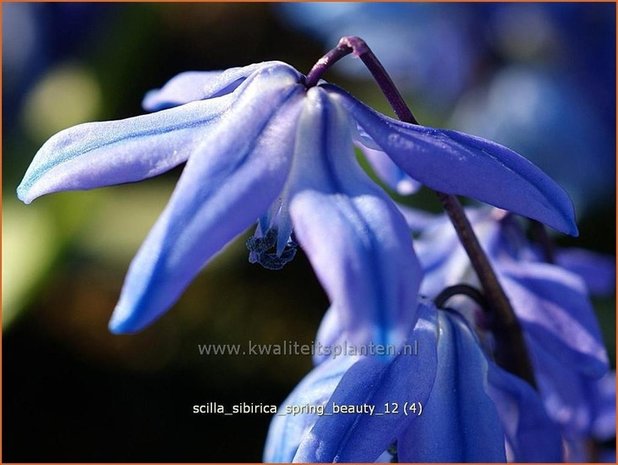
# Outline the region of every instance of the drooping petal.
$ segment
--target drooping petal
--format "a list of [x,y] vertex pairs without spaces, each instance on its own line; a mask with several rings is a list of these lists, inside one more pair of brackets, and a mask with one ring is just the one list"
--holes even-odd
[[410,176],[428,187],[450,194],[464,195],[540,221],[562,232],[577,235],[573,207],[568,195],[542,171],[523,157],[508,148],[481,138],[451,130],[430,128],[401,122],[381,115],[357,100],[344,91],[332,85],[323,86],[345,107],[378,145]]
[[554,265],[528,262],[525,266],[503,262],[500,266],[500,273],[506,292],[513,304],[514,310],[525,331],[540,345],[574,370],[595,377],[601,377],[608,369],[608,360],[600,329],[592,305],[588,299],[586,286],[579,277]]
[[556,260],[557,264],[578,275],[584,280],[589,291],[593,295],[603,296],[610,295],[615,291],[616,275],[616,265],[614,257],[582,249],[573,248],[558,250]]
[[495,406],[486,392],[488,372],[488,363],[475,337],[459,317],[440,311],[439,316],[438,364],[435,381],[422,415],[410,420],[407,428],[399,437],[397,443],[399,460],[404,462],[505,462],[504,434]]
[[385,193],[371,181],[358,165],[353,152],[348,119],[342,108],[333,102],[322,88],[310,88],[307,93],[304,110],[299,120],[294,163],[290,177],[290,212],[296,237],[309,259],[332,304],[339,312],[339,319],[351,344],[363,345],[372,342],[378,344],[399,344],[403,342],[415,319],[416,296],[421,276],[420,266],[413,252],[410,235],[402,217]]
[[[434,415],[426,410],[426,403],[436,376],[438,334],[437,329],[437,312],[434,306],[428,302],[421,302],[418,307],[419,318],[401,353],[388,364],[383,357],[369,356],[363,357],[347,371],[326,405],[326,414],[319,418],[310,432],[305,435],[294,459],[295,462],[373,462],[393,443],[407,423],[417,421],[414,417],[420,410],[419,403],[425,407],[425,415]],[[336,407],[374,406],[374,413],[336,413]],[[419,352],[405,351],[407,347],[417,347]],[[416,403],[415,410],[411,411],[412,403]]]
[[375,150],[361,145],[361,149],[369,163],[379,178],[389,187],[401,195],[409,195],[414,193],[420,188],[420,184],[411,178],[392,161],[385,153],[380,150]]
[[[302,86],[298,85],[298,75],[288,67],[275,66],[259,71],[231,108],[229,113],[203,141],[196,153],[189,160],[168,205],[149,234],[132,263],[110,325],[112,331],[118,333],[137,331],[158,317],[173,304],[203,265],[228,242],[254,222],[270,205],[282,189],[289,169],[298,114],[301,108]],[[239,126],[245,130],[241,135],[238,131]]]
[[48,140],[37,153],[17,190],[18,197],[27,204],[42,195],[67,190],[83,190],[121,183],[137,181],[158,175],[186,161],[189,155],[200,145],[202,140],[214,127],[236,97],[231,95],[204,101],[197,102],[149,115],[144,115],[117,121],[99,122],[81,124],[62,131]]
[[319,408],[323,408],[350,366],[357,361],[357,357],[341,357],[334,359],[330,358],[322,364],[311,371],[298,385],[286,399],[278,409],[278,413],[272,419],[267,438],[263,457],[265,462],[292,462],[303,437],[308,433],[318,419]]
[[241,67],[231,68],[224,71],[191,71],[178,74],[169,81],[160,89],[152,90],[147,93],[142,103],[142,107],[147,111],[156,111],[188,103],[197,100],[207,99],[231,93],[249,76],[260,69],[274,65],[279,62],[265,62]]
[[492,399],[496,408],[506,435],[507,440],[515,462],[562,462],[562,439],[557,424],[550,420],[539,395],[530,385],[513,375],[503,370],[492,362],[488,362],[488,394]]

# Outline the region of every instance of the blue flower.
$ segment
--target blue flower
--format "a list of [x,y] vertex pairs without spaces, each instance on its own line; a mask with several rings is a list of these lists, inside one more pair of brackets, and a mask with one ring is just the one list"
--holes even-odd
[[[529,243],[521,226],[512,216],[495,209],[468,209],[468,213],[480,241],[488,255],[511,303],[522,328],[541,395],[548,415],[560,426],[564,439],[574,441],[584,437],[596,437],[594,425],[598,423],[600,413],[609,408],[600,404],[592,394],[608,371],[608,359],[595,313],[589,298],[591,291],[606,293],[613,287],[615,270],[612,259],[578,249],[556,250],[556,264],[544,263],[540,249]],[[426,273],[420,293],[432,297],[448,286],[461,283],[476,284],[467,259],[448,220],[442,216],[429,218],[406,211],[409,221],[416,231],[422,230],[415,242],[415,249]],[[480,307],[468,308],[469,320],[477,322],[477,329],[491,338]]]
[[447,193],[466,195],[544,222],[559,230],[576,234],[572,206],[565,192],[526,159],[498,144],[466,134],[403,123],[377,113],[337,87],[324,82],[308,90],[300,72],[281,62],[266,62],[220,72],[191,72],[178,75],[161,89],[147,94],[143,106],[156,113],[116,121],[87,123],[59,132],[41,147],[18,189],[18,197],[27,203],[44,194],[137,181],[158,175],[186,161],[186,166],[167,207],[147,237],[131,265],[109,328],[116,333],[139,331],[166,311],[178,298],[208,260],[258,219],[255,240],[249,243],[253,259],[276,268],[291,257],[295,242],[306,252],[352,343],[401,343],[415,320],[415,301],[421,274],[404,219],[384,192],[370,181],[355,161],[353,141],[385,152],[408,176],[428,186]]
[[[323,361],[307,376],[283,403],[279,412],[286,412],[288,406],[314,405],[324,408],[322,414],[278,415],[273,418],[267,441],[264,460],[270,462],[373,462],[396,443],[397,458],[402,462],[453,462],[476,461],[490,462],[505,461],[506,457],[519,461],[559,461],[562,456],[561,438],[557,427],[547,416],[538,395],[528,384],[499,368],[485,355],[475,335],[460,316],[450,311],[438,311],[429,301],[421,300],[418,309],[418,321],[407,342],[417,342],[418,354],[401,353],[388,361],[376,356],[332,358]],[[333,414],[334,405],[364,405],[375,406],[374,414]],[[404,412],[403,407],[414,403],[415,409]],[[385,404],[391,407],[390,414],[385,413]]]

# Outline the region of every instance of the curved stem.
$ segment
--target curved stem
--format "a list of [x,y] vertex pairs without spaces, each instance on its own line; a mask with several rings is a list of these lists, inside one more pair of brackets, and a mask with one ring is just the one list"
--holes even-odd
[[313,67],[307,75],[305,83],[307,88],[315,86],[324,72],[337,61],[349,54],[353,54],[361,59],[372,75],[399,119],[414,124],[419,124],[381,63],[361,38],[353,36],[348,36],[340,39],[338,45],[321,58]]
[[[509,300],[500,284],[488,258],[481,246],[475,233],[457,197],[453,195],[437,192],[436,193],[452,223],[478,277],[491,310],[490,314],[491,324],[497,339],[496,360],[501,366],[525,380],[533,386],[536,384],[522,332]],[[369,70],[400,120],[414,124],[418,123],[385,69],[364,41],[356,36],[342,38],[336,47],[319,60],[308,74],[305,83],[307,87],[315,86],[324,72],[338,60],[351,53],[360,58]]]
[[433,300],[437,308],[442,308],[450,298],[456,295],[465,295],[475,302],[485,311],[487,311],[488,305],[484,295],[479,290],[472,286],[465,284],[458,284],[456,285],[450,286],[442,290]]

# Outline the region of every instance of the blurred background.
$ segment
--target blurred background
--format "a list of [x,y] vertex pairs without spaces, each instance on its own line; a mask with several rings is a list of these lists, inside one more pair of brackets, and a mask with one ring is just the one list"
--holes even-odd
[[[279,404],[311,367],[311,357],[257,357],[199,356],[198,343],[311,343],[328,302],[302,252],[279,273],[247,263],[246,233],[208,265],[172,310],[150,328],[134,336],[112,336],[106,327],[131,259],[167,201],[181,169],[142,183],[41,198],[28,207],[18,202],[14,191],[37,149],[54,132],[85,121],[117,119],[141,114],[141,97],[181,71],[222,69],[267,60],[283,60],[304,72],[344,34],[362,36],[389,70],[421,123],[462,130],[499,141],[527,156],[563,185],[576,202],[581,238],[556,237],[558,243],[615,255],[615,4],[336,4],[157,4],[3,3],[3,27],[3,393],[3,460],[8,462],[123,461],[260,461],[269,415],[220,416],[191,414],[193,404],[256,402]],[[381,111],[392,114],[367,72],[350,56],[335,66],[326,77]],[[615,364],[615,298],[595,300],[611,356]],[[432,196],[422,192],[406,202],[435,212],[438,207]]]

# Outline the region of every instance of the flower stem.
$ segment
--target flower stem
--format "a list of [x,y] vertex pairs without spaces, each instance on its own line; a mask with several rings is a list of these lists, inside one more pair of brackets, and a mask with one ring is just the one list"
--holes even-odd
[[466,284],[457,284],[443,289],[433,300],[437,308],[442,308],[450,298],[456,295],[463,295],[468,297],[481,307],[483,311],[487,311],[488,304],[487,303],[485,297],[481,291],[474,287]]
[[[451,221],[477,275],[491,310],[491,325],[496,338],[497,345],[495,355],[497,363],[507,370],[525,380],[533,386],[537,386],[534,377],[522,331],[509,300],[502,287],[485,252],[484,252],[459,200],[454,195],[437,192],[436,193]],[[400,120],[414,124],[418,123],[385,69],[364,41],[360,38],[351,36],[340,39],[338,45],[320,59],[308,73],[305,84],[308,88],[316,85],[325,71],[337,61],[349,54],[353,54],[361,59],[369,70]]]
[[342,37],[337,46],[321,58],[313,67],[307,75],[305,84],[307,88],[315,86],[324,72],[337,61],[349,54],[353,54],[361,59],[372,75],[399,119],[403,121],[418,124],[414,116],[388,74],[381,63],[361,38],[352,36]]

